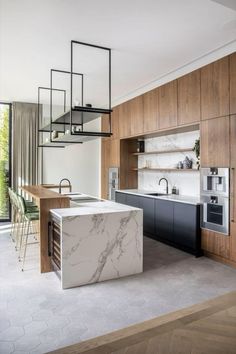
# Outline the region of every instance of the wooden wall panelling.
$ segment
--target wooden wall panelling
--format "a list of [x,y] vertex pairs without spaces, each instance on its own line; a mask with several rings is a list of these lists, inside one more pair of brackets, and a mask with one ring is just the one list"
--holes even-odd
[[113,133],[112,138],[113,139],[115,139],[119,138],[119,115],[120,107],[118,106],[116,107],[114,107],[111,116],[112,120],[111,118],[112,135]]
[[110,158],[110,140],[104,139],[103,137],[102,142],[102,147],[101,152],[102,150],[101,163],[101,194],[102,198],[107,199],[108,199],[108,169]]
[[156,131],[159,127],[159,119],[158,98],[158,88],[148,92],[143,95],[143,103],[144,117],[143,128],[144,132],[152,132]]
[[231,55],[230,56],[230,114],[236,114],[236,52]]
[[159,103],[159,128],[162,129],[169,128],[177,126],[177,80],[174,80],[160,87],[159,87],[158,91]]
[[178,104],[178,113],[177,115],[178,125],[181,125],[195,123],[200,121],[200,70],[196,70],[182,77],[177,80]]
[[131,133],[131,124],[128,107],[129,103],[128,102],[124,102],[124,103],[118,106],[119,124],[119,134],[120,138],[130,137]]
[[230,164],[231,168],[230,199],[230,220],[231,220],[230,224],[231,246],[231,259],[236,262],[236,115],[232,115],[230,118]]
[[138,165],[138,160],[137,156],[133,155],[132,153],[136,151],[137,145],[137,139],[133,140],[121,140],[120,143],[120,189],[138,188],[138,175],[137,171],[134,171],[135,167],[136,169]]
[[219,233],[204,229],[202,229],[201,234],[201,243],[202,249],[213,254],[217,255],[226,259],[230,259],[230,237]]
[[[110,128],[109,125],[109,115],[105,114],[101,116],[101,128],[102,132],[108,132]],[[111,138],[106,137],[108,138],[104,138],[102,139],[106,140]]]
[[130,119],[130,130],[131,136],[133,136],[144,133],[143,132],[143,123],[144,119],[143,112],[143,95],[136,97],[128,102],[128,119]]
[[200,125],[200,133],[201,155],[201,167],[229,167],[230,163],[229,153],[230,149],[229,138],[229,116],[223,117],[202,121]]
[[221,59],[202,68],[201,69],[201,118],[202,120],[218,117],[225,116],[229,114],[229,58],[228,56]]

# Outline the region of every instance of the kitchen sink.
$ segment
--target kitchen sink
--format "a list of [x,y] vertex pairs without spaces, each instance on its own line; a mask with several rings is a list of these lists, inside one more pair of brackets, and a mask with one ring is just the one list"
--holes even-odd
[[163,193],[148,193],[145,195],[156,196],[163,196],[167,194]]

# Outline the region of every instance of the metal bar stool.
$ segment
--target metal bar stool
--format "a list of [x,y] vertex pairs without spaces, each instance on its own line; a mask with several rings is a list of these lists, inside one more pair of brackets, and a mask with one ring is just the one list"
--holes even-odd
[[[35,206],[27,207],[27,204],[25,200],[22,196],[18,195],[17,195],[19,211],[21,218],[21,231],[19,235],[19,261],[22,261],[22,272],[24,269],[24,267],[27,249],[28,245],[39,243],[38,241],[34,242],[29,242],[29,236],[31,235],[35,235],[35,232],[33,232],[34,228],[34,223],[39,221],[39,212],[37,206],[35,209]],[[38,229],[36,226],[36,234],[38,234],[37,229]],[[30,227],[32,231],[30,233]]]

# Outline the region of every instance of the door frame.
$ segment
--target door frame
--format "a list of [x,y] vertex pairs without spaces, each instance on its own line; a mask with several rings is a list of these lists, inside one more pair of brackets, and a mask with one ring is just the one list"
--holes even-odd
[[[7,105],[9,108],[9,157],[8,155],[9,161],[9,187],[12,187],[12,103],[4,102],[0,101],[0,105]],[[9,218],[4,219],[0,219],[0,224],[4,222],[8,222],[11,221],[12,212],[10,204],[10,201],[9,204]]]

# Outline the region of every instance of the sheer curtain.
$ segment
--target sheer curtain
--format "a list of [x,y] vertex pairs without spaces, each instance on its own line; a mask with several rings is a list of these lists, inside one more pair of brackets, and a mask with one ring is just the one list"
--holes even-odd
[[18,188],[24,185],[33,185],[41,183],[42,155],[40,149],[38,147],[37,135],[38,125],[38,105],[33,103],[13,102],[12,127],[12,186],[14,190],[19,192]]

